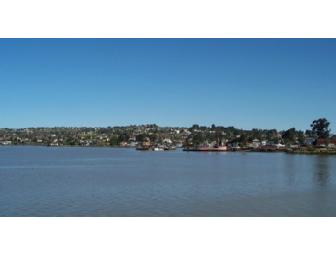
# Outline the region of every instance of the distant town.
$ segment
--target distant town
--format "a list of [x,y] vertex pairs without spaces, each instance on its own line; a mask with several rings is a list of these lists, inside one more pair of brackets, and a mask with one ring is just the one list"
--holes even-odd
[[182,127],[160,127],[154,124],[146,125],[118,127],[94,128],[74,128],[66,127],[44,128],[22,128],[16,129],[4,128],[0,129],[0,145],[6,146],[15,145],[65,146],[102,147],[125,147],[134,148],[140,150],[167,151],[181,148],[186,151],[243,151],[272,152],[283,151],[292,153],[321,154],[336,154],[336,135],[332,135],[329,128],[330,124],[325,118],[321,118],[312,122],[311,129],[305,131],[297,130],[293,128],[287,130],[281,131],[274,129],[259,129],[245,130],[232,127],[227,127],[212,125],[209,127],[197,125],[188,128]]

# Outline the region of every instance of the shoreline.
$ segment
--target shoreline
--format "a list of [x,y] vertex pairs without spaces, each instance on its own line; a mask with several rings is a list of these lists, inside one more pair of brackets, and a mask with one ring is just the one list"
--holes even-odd
[[[213,149],[209,148],[208,150],[200,150],[196,148],[192,149],[182,148],[178,148],[175,150],[184,152],[217,153],[233,153],[237,152],[246,153],[282,153],[298,155],[331,155],[336,156],[336,149],[329,149],[313,148],[301,150],[299,149],[291,150],[293,149],[271,150],[263,150],[262,148],[254,149],[226,150],[221,150]],[[23,144],[17,145],[11,144],[13,145],[0,145],[0,148],[17,147],[34,147],[57,148],[102,148],[109,149],[107,148],[114,149],[129,149],[136,150],[136,147],[118,146],[88,146],[68,145],[54,146],[35,144]],[[176,151],[174,150],[168,150],[163,152],[172,151]],[[143,151],[153,151],[151,150],[140,150]]]
[[305,150],[299,150],[297,151],[287,151],[286,153],[290,154],[303,155],[336,155],[336,150],[323,151],[319,150],[309,151],[310,150],[303,151]]

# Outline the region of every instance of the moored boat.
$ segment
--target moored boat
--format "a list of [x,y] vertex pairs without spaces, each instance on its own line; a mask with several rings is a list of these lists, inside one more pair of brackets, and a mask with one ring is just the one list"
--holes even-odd
[[155,151],[159,152],[160,151],[164,151],[164,148],[159,147],[155,147],[154,149],[153,147],[153,151]]

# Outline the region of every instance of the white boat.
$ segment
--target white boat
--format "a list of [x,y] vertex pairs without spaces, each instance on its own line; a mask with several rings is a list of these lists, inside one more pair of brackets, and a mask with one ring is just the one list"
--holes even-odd
[[152,150],[155,151],[164,151],[164,149],[162,148],[156,147]]

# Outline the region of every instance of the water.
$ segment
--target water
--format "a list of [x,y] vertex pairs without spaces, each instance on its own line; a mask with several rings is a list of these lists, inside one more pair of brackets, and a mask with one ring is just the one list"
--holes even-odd
[[129,149],[93,148],[5,147],[0,147],[0,216],[336,216],[336,156],[291,155],[278,153],[205,153],[174,151],[176,152],[143,152]]

